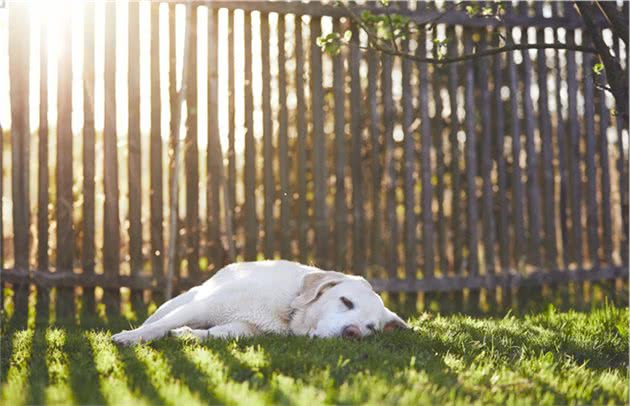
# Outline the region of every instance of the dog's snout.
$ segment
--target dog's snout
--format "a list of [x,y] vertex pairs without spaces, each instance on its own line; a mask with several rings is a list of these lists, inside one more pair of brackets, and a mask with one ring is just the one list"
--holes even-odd
[[344,327],[342,331],[342,337],[345,339],[357,339],[361,338],[361,334],[360,330],[357,326],[353,325],[349,325],[349,326]]

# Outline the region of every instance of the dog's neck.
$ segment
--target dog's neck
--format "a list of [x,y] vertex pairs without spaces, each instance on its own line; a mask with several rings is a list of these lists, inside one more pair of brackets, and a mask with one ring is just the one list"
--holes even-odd
[[287,314],[287,325],[290,333],[294,335],[307,335],[312,327],[307,324],[306,319],[306,313],[304,309],[290,308]]

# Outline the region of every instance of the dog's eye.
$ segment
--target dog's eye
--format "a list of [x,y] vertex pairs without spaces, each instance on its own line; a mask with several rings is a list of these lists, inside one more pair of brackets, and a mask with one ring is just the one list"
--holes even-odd
[[345,297],[341,296],[340,299],[343,303],[348,309],[348,310],[352,310],[354,307],[354,306],[353,302]]

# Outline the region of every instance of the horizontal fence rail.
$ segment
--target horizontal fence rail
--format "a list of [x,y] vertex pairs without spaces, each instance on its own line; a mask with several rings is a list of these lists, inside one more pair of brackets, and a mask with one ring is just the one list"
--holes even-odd
[[[445,66],[420,62],[367,49],[367,40],[348,10],[382,13],[384,8],[370,4],[347,8],[326,3],[230,1],[193,2],[189,61],[184,61],[185,5],[181,2],[88,2],[65,16],[59,25],[27,2],[10,1],[0,13],[0,70],[1,105],[11,106],[0,114],[1,207],[0,216],[2,284],[11,286],[14,309],[26,309],[30,287],[36,288],[38,305],[46,309],[54,294],[58,316],[71,315],[80,296],[83,310],[93,313],[100,302],[113,314],[128,297],[135,308],[151,297],[160,302],[166,285],[166,258],[168,237],[176,233],[174,291],[193,287],[233,260],[286,258],[367,277],[379,292],[406,293],[412,302],[421,291],[426,309],[435,299],[462,310],[463,303],[511,306],[514,301],[535,300],[545,294],[571,295],[576,305],[593,298],[595,285],[612,295],[628,288],[628,131],[615,113],[613,96],[604,90],[605,76],[592,73],[597,58],[591,53],[556,48],[506,52]],[[407,16],[416,27],[430,21],[435,28],[413,33],[402,49],[418,57],[436,57],[444,38],[449,59],[511,43],[589,45],[580,16],[565,2],[508,3],[503,19],[472,17],[461,9],[443,10],[434,3],[392,2],[392,12]],[[334,56],[323,53],[316,38],[333,30],[353,32],[350,43]],[[187,79],[182,134],[173,125],[182,76]],[[625,43],[611,33],[605,34],[624,67],[627,62]],[[182,170],[174,174],[172,150],[176,141],[181,144]],[[170,197],[173,181],[179,183],[177,218],[173,218]]]

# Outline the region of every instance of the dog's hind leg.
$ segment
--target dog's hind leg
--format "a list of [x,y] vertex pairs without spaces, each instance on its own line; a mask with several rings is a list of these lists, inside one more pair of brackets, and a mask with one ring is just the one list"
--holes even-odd
[[134,330],[121,332],[112,336],[112,340],[116,343],[124,345],[130,345],[135,343],[148,341],[160,338],[166,335],[171,330],[176,328],[185,326],[206,327],[212,325],[212,320],[210,320],[207,309],[209,308],[208,298],[205,300],[196,301],[190,299],[186,304],[175,306],[160,318],[150,323],[146,323]]
[[177,308],[185,305],[193,301],[197,292],[199,288],[195,287],[165,302],[161,305],[158,308],[153,314],[146,319],[142,325],[143,326],[154,323],[172,311]]
[[170,334],[178,337],[187,336],[191,336],[201,340],[212,337],[213,338],[220,338],[225,339],[230,338],[254,336],[261,332],[253,324],[245,322],[236,321],[229,323],[216,326],[209,329],[192,329],[187,326],[171,330]]

